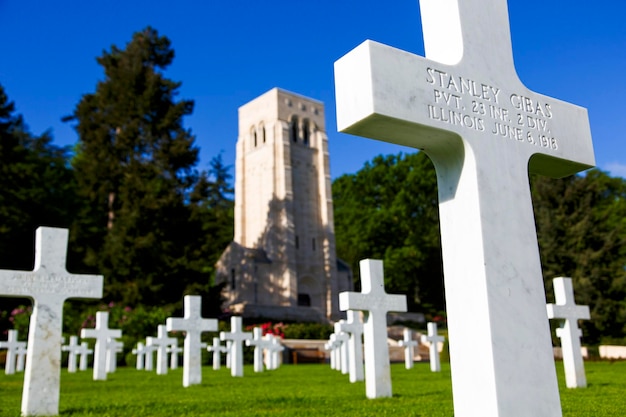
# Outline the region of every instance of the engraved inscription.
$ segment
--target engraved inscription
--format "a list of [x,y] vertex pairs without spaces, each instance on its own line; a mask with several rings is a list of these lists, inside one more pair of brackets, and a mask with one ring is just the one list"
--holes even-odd
[[433,86],[433,104],[427,104],[428,117],[433,120],[481,132],[487,132],[497,137],[522,142],[549,150],[558,150],[558,140],[552,133],[550,127],[550,121],[553,116],[552,109],[549,103],[544,103],[522,95],[514,93],[507,94],[497,87],[468,78],[456,75],[430,67],[426,71],[426,81]]
[[6,294],[22,295],[41,294],[56,294],[65,295],[69,297],[75,296],[90,297],[99,297],[99,292],[97,288],[97,280],[93,280],[69,275],[40,275],[29,273],[14,273],[5,283],[5,288]]

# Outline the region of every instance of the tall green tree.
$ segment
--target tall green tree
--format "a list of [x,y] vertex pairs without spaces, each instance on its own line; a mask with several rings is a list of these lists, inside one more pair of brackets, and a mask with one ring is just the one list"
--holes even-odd
[[84,95],[73,113],[79,138],[73,165],[78,181],[78,190],[85,203],[77,220],[77,244],[84,248],[83,261],[87,266],[105,274],[105,298],[128,303],[166,303],[179,301],[188,285],[209,280],[200,268],[191,264],[189,247],[195,245],[199,239],[206,239],[197,223],[190,221],[191,211],[187,204],[190,193],[199,178],[195,168],[199,156],[194,137],[183,125],[183,118],[193,112],[193,101],[176,99],[180,83],[167,79],[163,74],[175,56],[168,39],[149,27],[134,35],[124,50],[113,46],[96,60],[104,69],[105,79],[97,84],[95,93]]
[[230,167],[225,165],[221,153],[211,160],[208,172],[201,172],[199,177],[190,196],[189,203],[191,211],[190,221],[197,223],[206,239],[200,241],[200,245],[194,249],[198,255],[193,257],[203,264],[198,266],[214,277],[214,266],[224,250],[232,240],[234,233],[234,212],[233,189],[231,183],[232,177],[230,173]]
[[9,99],[3,87],[0,84],[0,266],[4,269],[29,269],[33,267],[34,249],[34,230],[40,226],[69,227],[76,211],[75,184],[73,175],[68,163],[68,149],[53,145],[51,135],[47,132],[37,136],[30,133],[21,115],[15,113],[15,105]]
[[552,179],[544,177],[534,177],[532,183],[533,200],[544,278],[549,302],[554,302],[552,279],[561,276],[572,277],[577,304],[589,305],[591,310],[591,320],[582,322],[585,343],[626,341],[626,179],[611,176],[595,168],[582,176],[573,176],[562,179]]
[[434,167],[424,153],[377,156],[355,174],[340,176],[333,183],[336,241],[338,256],[350,264],[358,281],[358,262],[366,257],[384,260],[386,289],[390,292],[406,294],[410,311],[421,311],[434,315],[444,310],[444,305],[436,178]]

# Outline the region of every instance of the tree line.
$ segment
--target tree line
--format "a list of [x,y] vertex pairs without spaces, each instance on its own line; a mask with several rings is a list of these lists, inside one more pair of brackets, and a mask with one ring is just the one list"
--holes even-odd
[[[356,173],[341,176],[333,182],[337,255],[350,264],[358,281],[358,261],[367,257],[384,260],[386,289],[390,292],[407,294],[410,311],[422,311],[429,317],[446,316],[435,168],[424,153],[377,156]],[[613,177],[596,168],[583,174],[560,179],[532,175],[530,182],[544,280],[548,302],[554,302],[552,279],[561,276],[572,278],[577,304],[590,305],[591,320],[581,322],[585,343],[626,343],[626,179]]]
[[[220,308],[220,289],[212,286],[215,263],[233,236],[233,201],[230,169],[217,154],[206,171],[198,170],[198,150],[193,133],[183,125],[184,117],[193,113],[193,100],[177,99],[180,84],[165,77],[165,71],[175,57],[169,40],[150,27],[135,34],[123,50],[113,46],[96,59],[105,72],[92,93],[84,94],[66,121],[75,127],[79,140],[72,149],[54,145],[50,134],[33,135],[0,84],[0,268],[29,270],[33,268],[35,228],[42,225],[70,228],[68,270],[74,273],[94,273],[105,275],[104,300],[131,307],[180,304],[183,294],[200,294],[208,298],[206,316],[217,316]],[[407,294],[410,311],[422,311],[430,318],[445,315],[436,176],[433,166],[424,153],[377,156],[356,173],[341,176],[333,182],[337,255],[352,266],[357,286],[359,281],[358,261],[364,258],[384,259],[387,292]],[[626,341],[626,180],[594,169],[581,175],[558,179],[531,177],[531,186],[543,272],[548,302],[554,302],[551,279],[559,275],[573,278],[577,303],[590,305],[592,320],[582,323],[586,343]],[[2,299],[3,310],[16,303]]]

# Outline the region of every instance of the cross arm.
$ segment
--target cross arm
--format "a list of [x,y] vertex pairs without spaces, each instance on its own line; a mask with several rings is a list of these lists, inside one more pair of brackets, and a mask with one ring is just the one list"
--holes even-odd
[[442,140],[454,135],[447,131],[427,127],[428,115],[422,102],[423,98],[429,93],[427,83],[418,81],[426,74],[425,58],[376,42],[367,40],[339,60],[335,64],[335,89],[337,105],[337,126],[339,131],[421,149],[440,144]]
[[69,298],[97,299],[102,298],[103,276],[95,275],[74,275],[67,273],[64,275],[56,275],[48,276],[29,271],[0,271],[0,292],[2,296],[11,297],[28,297],[33,299],[37,299],[41,297],[51,297],[63,301]]
[[188,320],[183,318],[173,318],[171,317],[166,319],[166,329],[168,332],[175,331],[188,331],[189,327],[187,324]]
[[466,57],[456,65],[447,65],[372,41],[366,41],[335,62],[335,83],[337,107],[337,126],[340,131],[424,150],[432,157],[437,155],[462,154],[462,146],[467,145],[479,153],[481,147],[492,152],[499,152],[497,144],[506,144],[507,149],[527,159],[531,172],[557,177],[569,175],[594,166],[595,161],[586,109],[532,92],[522,84],[512,66],[497,67],[495,73],[480,68],[480,63],[487,58]]
[[547,310],[548,318],[553,319],[571,319],[590,320],[590,310],[588,306],[580,305],[565,305],[547,304]]
[[396,312],[406,312],[407,308],[406,295],[384,294],[364,294],[352,292],[344,292],[339,294],[339,305],[341,311],[352,310],[372,312],[377,311],[386,313],[391,311]]

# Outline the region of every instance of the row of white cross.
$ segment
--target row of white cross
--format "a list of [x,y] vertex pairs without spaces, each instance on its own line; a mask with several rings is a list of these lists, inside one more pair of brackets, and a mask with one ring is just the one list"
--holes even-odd
[[[62,338],[62,309],[64,300],[71,297],[100,298],[102,294],[102,277],[69,274],[65,269],[65,258],[68,234],[67,230],[41,227],[37,231],[35,271],[0,271],[0,296],[29,297],[33,299],[33,312],[31,316],[22,401],[22,415],[57,415],[60,387],[60,366]],[[390,311],[406,311],[406,297],[385,293],[382,260],[363,260],[361,266],[362,293],[346,292],[340,294],[340,308],[344,311],[362,311],[364,315],[363,331],[366,392],[368,398],[391,396],[391,384],[386,333],[386,314]],[[166,331],[185,331],[183,359],[183,386],[201,383],[201,333],[217,330],[217,320],[201,318],[201,296],[184,296],[184,318],[167,318]],[[564,342],[562,347],[579,345],[580,331],[575,320],[588,317],[588,309],[584,311],[574,303],[571,282],[567,285],[568,279],[555,280],[555,286],[563,285],[563,289],[556,289],[557,306],[548,306],[548,313],[552,318],[565,318],[565,326],[559,330],[558,335]],[[101,315],[94,329],[83,329],[82,338],[96,338],[94,373],[106,377],[106,351],[111,339],[121,338],[121,331],[108,328],[108,316]],[[241,329],[240,318],[234,317],[231,322],[231,332],[222,332],[219,339],[232,342],[231,350],[232,360],[242,357],[241,343],[247,339],[250,345],[261,342],[255,341]],[[231,366],[231,373],[236,376],[240,374],[238,359]],[[339,327],[347,330],[355,316],[349,312],[348,321]],[[567,374],[569,361],[565,357],[570,354],[575,355],[577,350],[569,349],[564,355]],[[115,366],[113,359],[109,366]]]
[[[364,367],[362,338],[363,326],[360,316],[356,311],[350,310],[347,313],[347,320],[340,320],[334,324],[334,330],[324,347],[329,353],[331,369],[337,370],[344,374],[348,374],[350,382],[362,381],[364,377]],[[444,342],[444,337],[437,335],[437,323],[427,323],[428,334],[421,337],[422,344],[429,345],[431,372],[437,372],[441,370],[439,354],[439,344]],[[403,339],[398,342],[399,346],[404,348],[406,369],[412,369],[414,362],[414,350],[418,343],[413,337],[413,331],[406,327],[403,332]]]
[[[263,336],[261,328],[255,328],[253,333],[243,331],[241,317],[235,316],[231,317],[231,332],[220,332],[220,338],[215,338],[212,346],[208,346],[200,340],[202,332],[217,331],[217,320],[201,318],[201,296],[184,296],[185,314],[183,318],[168,318],[165,324],[157,325],[157,337],[147,337],[145,344],[140,342],[132,352],[137,355],[137,369],[152,370],[152,353],[157,352],[156,373],[161,376],[168,373],[168,354],[170,354],[170,368],[176,368],[178,361],[178,354],[182,350],[178,347],[176,338],[168,336],[169,331],[185,331],[185,338],[183,351],[183,386],[187,387],[191,385],[200,384],[202,380],[201,367],[201,351],[205,348],[214,354],[214,368],[219,369],[220,353],[227,353],[232,376],[243,376],[243,343],[255,347],[254,360],[254,372],[263,372],[263,351],[268,352],[266,363],[267,369],[274,369],[279,365],[278,355],[283,349],[277,338],[270,334]],[[96,338],[94,361],[94,380],[105,380],[108,373],[114,372],[115,354],[122,349],[121,342],[116,341],[122,334],[121,330],[109,328],[108,312],[96,312],[96,327],[92,329],[83,329],[81,333],[82,338]],[[227,347],[219,347],[220,340],[227,341]]]
[[131,351],[136,357],[136,369],[140,370],[153,371],[153,353],[157,351],[157,362],[156,373],[160,375],[166,374],[168,369],[167,362],[167,355],[170,354],[169,369],[178,369],[179,355],[184,350],[179,347],[177,339],[168,337],[164,325],[157,325],[157,337],[146,337],[146,343],[138,342],[136,347]]
[[[335,63],[337,126],[340,131],[421,149],[431,158],[437,173],[441,236],[451,360],[454,409],[457,416],[562,415],[549,330],[545,317],[545,295],[528,179],[529,172],[555,177],[567,176],[592,167],[595,163],[587,110],[533,92],[523,85],[515,70],[506,0],[419,0],[426,58],[368,40]],[[4,271],[0,274],[0,296],[30,297],[35,301],[30,326],[22,411],[22,415],[58,415],[59,370],[63,304],[67,298],[102,298],[102,276],[70,275],[65,268],[67,230],[60,239],[50,228],[38,228],[35,267],[32,272]],[[406,311],[406,300],[385,294],[380,280],[378,289],[364,282],[364,294],[342,293],[340,309],[367,311],[364,327],[367,397],[390,396],[391,392],[370,378],[386,373],[389,361],[385,338],[376,338],[385,322],[386,311]],[[559,332],[562,339],[576,334],[573,324]],[[472,337],[480,339],[487,347],[464,343]],[[185,361],[199,361],[199,356],[184,355]],[[482,388],[476,391],[477,378]]]
[[[252,333],[243,332],[241,328],[241,317],[231,317],[232,332],[228,333],[221,332],[220,336],[228,342],[226,346],[220,346],[220,338],[213,338],[213,345],[207,347],[205,343],[200,344],[201,349],[206,347],[209,352],[213,352],[213,369],[220,369],[220,353],[227,353],[227,367],[231,369],[233,376],[243,376],[243,356],[235,354],[231,362],[232,353],[237,351],[232,347],[240,346],[244,340],[247,346],[254,346],[254,372],[263,372],[264,366],[269,370],[276,369],[280,363],[279,355],[284,349],[276,336],[269,334],[263,336],[261,328],[255,327]],[[81,334],[83,338],[94,338],[97,353],[94,359],[94,380],[105,380],[108,374],[116,371],[116,354],[122,351],[123,343],[115,339],[122,336],[120,330],[108,328],[108,312],[96,312],[96,329],[83,329]],[[139,370],[153,371],[153,353],[157,352],[156,373],[160,376],[168,373],[168,354],[170,355],[169,368],[174,369],[178,368],[178,355],[185,350],[178,347],[176,338],[168,336],[165,325],[157,325],[157,337],[146,337],[146,343],[140,342],[131,352],[137,356],[136,367]],[[0,348],[8,348],[5,373],[10,374],[24,370],[24,359],[26,355],[26,342],[17,341],[17,330],[9,330],[8,340],[0,343]],[[70,336],[69,344],[61,347],[62,351],[68,352],[68,372],[73,373],[78,369],[87,370],[88,356],[95,351],[88,348],[88,342],[78,343],[78,336]],[[76,365],[80,358],[80,366]]]
[[[263,372],[265,366],[269,370],[276,369],[279,364],[279,353],[284,349],[277,337],[271,334],[263,335],[261,328],[255,327],[252,333],[242,331],[241,317],[233,316],[231,320],[231,332],[221,332],[219,337],[215,337],[211,346],[201,342],[199,346],[201,350],[205,348],[213,354],[213,369],[218,371],[221,367],[221,353],[226,354],[226,367],[231,369],[232,376],[243,376],[243,356],[239,351],[242,347],[241,343],[245,342],[247,346],[254,346],[254,372]],[[167,355],[170,354],[170,369],[176,369],[178,365],[178,354],[185,351],[177,346],[177,339],[167,335],[166,325],[159,325],[157,329],[157,337],[148,337],[145,344],[141,341],[132,352],[137,356],[136,367],[139,370],[153,371],[153,353],[157,352],[157,361],[156,374],[161,375],[166,374],[168,369],[167,360]],[[186,381],[197,380],[196,374],[192,370]],[[226,340],[226,346],[220,344],[222,340]]]
[[26,342],[20,341],[18,339],[18,330],[8,330],[8,339],[5,341],[0,341],[0,349],[7,349],[5,368],[5,374],[10,375],[24,370],[25,357],[27,352],[26,347]]
[[[360,359],[360,320],[356,311],[362,311],[364,315],[363,331],[364,347],[364,362],[368,371],[365,376],[367,398],[391,397],[392,393],[386,317],[387,312],[406,312],[406,296],[386,294],[384,287],[383,261],[367,259],[360,262],[362,293],[346,292],[340,294],[340,309],[347,312],[347,320],[335,323],[335,330],[326,346],[327,350],[331,350],[331,367],[350,374],[350,382],[360,380],[362,373],[362,363]],[[556,304],[547,304],[547,318],[564,320],[564,325],[557,330],[557,336],[562,340],[563,356],[566,378],[566,385],[571,388],[586,386],[584,367],[580,350],[580,338],[582,334],[577,324],[577,319],[589,319],[589,307],[575,305],[573,290],[570,278],[554,278]],[[428,336],[423,335],[423,342],[430,342],[431,371],[436,372],[440,370],[439,357],[437,347],[439,342],[443,342],[443,338],[437,335],[437,323],[428,323]],[[406,368],[412,367],[414,342],[410,330],[404,336],[402,343],[406,350]]]

